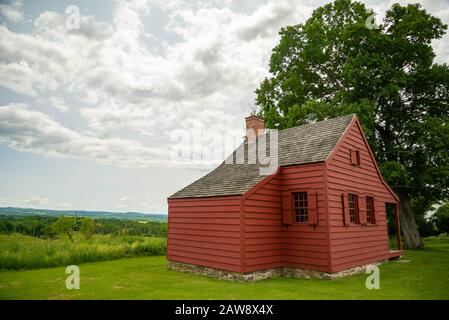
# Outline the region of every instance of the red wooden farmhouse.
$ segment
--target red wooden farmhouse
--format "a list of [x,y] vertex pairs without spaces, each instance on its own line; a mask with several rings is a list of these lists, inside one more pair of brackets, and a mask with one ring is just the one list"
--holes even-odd
[[[400,242],[399,224],[397,206],[398,198],[382,178],[359,121],[354,114],[315,123],[286,129],[278,132],[278,169],[274,174],[267,176],[260,175],[258,164],[228,164],[224,162],[211,172],[169,197],[168,236],[167,256],[170,268],[190,271],[229,279],[256,280],[276,275],[329,277],[363,270],[363,266],[397,257],[402,254]],[[397,242],[399,250],[390,251],[386,215],[386,204],[390,204],[395,208]],[[247,129],[264,127],[262,118],[251,116],[246,119]]]

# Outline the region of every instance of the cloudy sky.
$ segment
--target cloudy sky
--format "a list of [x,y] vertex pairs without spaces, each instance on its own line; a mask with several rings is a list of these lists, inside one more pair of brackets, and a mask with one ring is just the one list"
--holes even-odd
[[[244,119],[254,104],[254,91],[267,73],[268,60],[272,49],[279,40],[278,31],[282,26],[304,22],[314,8],[329,1],[314,0],[240,1],[235,0],[211,1],[158,0],[116,1],[66,1],[56,0],[0,1],[0,206],[152,212],[166,212],[166,197],[206,173],[221,157],[218,152],[200,163],[177,161],[178,147],[190,144],[184,133],[200,130],[203,145],[213,145],[218,132],[230,130],[243,137]],[[449,24],[449,0],[421,0],[426,9]],[[437,61],[449,63],[449,36],[433,44],[437,54]],[[381,15],[394,1],[373,0],[364,2]],[[73,6],[80,11],[79,30],[73,15]],[[201,152],[195,146],[191,154]]]

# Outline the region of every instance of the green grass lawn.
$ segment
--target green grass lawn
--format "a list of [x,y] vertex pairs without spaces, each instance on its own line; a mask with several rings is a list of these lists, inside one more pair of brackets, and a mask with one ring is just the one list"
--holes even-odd
[[165,256],[131,258],[102,262],[88,263],[80,265],[81,279],[79,290],[69,290],[65,288],[65,268],[60,267],[25,271],[0,271],[0,299],[449,299],[449,239],[426,239],[426,250],[407,251],[403,259],[389,262],[381,265],[380,290],[369,290],[365,288],[366,273],[339,280],[314,280],[283,278],[270,279],[254,283],[238,283],[214,279],[175,271],[167,270]]

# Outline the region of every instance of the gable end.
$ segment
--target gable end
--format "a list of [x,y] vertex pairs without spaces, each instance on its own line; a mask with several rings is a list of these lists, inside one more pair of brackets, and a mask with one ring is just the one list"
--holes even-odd
[[[363,130],[360,122],[357,116],[354,116],[351,122],[348,126],[345,131],[340,138],[337,144],[326,160],[327,163],[330,163],[336,156],[341,147],[348,137],[353,128],[355,127],[363,140],[363,142],[366,147],[367,151],[369,155],[370,161],[374,167],[380,180],[383,185],[397,202],[399,202],[399,198],[384,179],[381,173],[374,155],[370,147],[367,139]],[[351,161],[350,156],[348,156],[348,163],[352,162]]]

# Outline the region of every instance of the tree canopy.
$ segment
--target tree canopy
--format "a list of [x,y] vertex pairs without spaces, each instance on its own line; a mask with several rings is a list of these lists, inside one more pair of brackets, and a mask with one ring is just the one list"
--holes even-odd
[[449,69],[447,65],[434,63],[435,54],[431,45],[433,40],[442,38],[447,28],[440,19],[429,14],[418,4],[401,5],[395,4],[388,10],[382,24],[372,26],[372,13],[361,3],[348,0],[337,0],[331,3],[316,9],[305,23],[281,28],[281,41],[273,50],[269,66],[270,76],[263,81],[257,91],[256,103],[269,128],[285,128],[352,113],[357,113],[384,176],[400,198],[401,224],[406,247],[418,247],[422,245],[415,221],[415,214],[423,214],[433,203],[449,199]]
[[56,220],[52,225],[52,227],[58,235],[62,237],[66,236],[70,239],[69,240],[73,242],[73,235],[75,227],[76,220],[72,217],[66,217],[62,216]]

